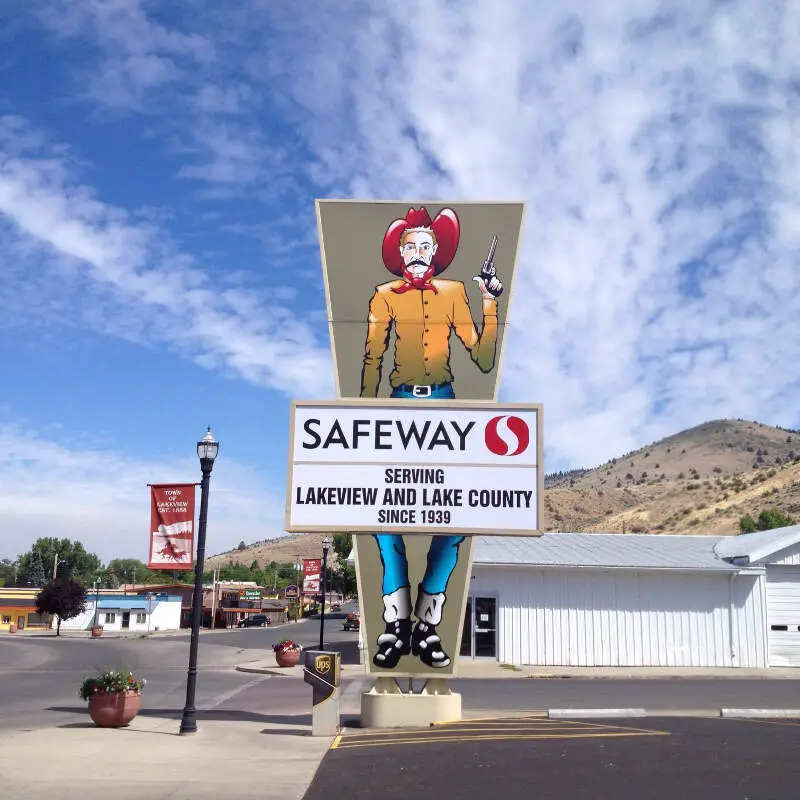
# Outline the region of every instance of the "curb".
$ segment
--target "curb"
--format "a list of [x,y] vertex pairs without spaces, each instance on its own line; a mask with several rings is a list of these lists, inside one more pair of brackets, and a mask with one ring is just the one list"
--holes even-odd
[[548,719],[560,719],[605,718],[612,718],[621,717],[625,718],[644,717],[649,716],[644,708],[612,708],[610,709],[548,709],[547,713]]
[[293,675],[302,675],[302,671],[298,671],[293,667],[262,667],[242,665],[236,665],[234,671],[251,674],[258,674],[279,676],[284,677]]
[[786,709],[742,708],[724,708],[720,710],[720,717],[726,718],[800,718],[800,709]]

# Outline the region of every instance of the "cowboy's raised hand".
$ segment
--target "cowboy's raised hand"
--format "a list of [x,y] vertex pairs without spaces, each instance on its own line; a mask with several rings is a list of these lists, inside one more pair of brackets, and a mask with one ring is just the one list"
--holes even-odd
[[503,286],[495,274],[495,269],[492,265],[488,270],[482,270],[479,276],[475,276],[472,280],[478,283],[482,294],[483,299],[488,299],[493,300],[498,298],[503,290]]

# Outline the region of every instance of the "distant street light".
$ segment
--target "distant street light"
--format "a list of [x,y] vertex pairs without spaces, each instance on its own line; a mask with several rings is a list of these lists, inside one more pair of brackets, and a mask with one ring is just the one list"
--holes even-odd
[[303,595],[302,586],[302,563],[297,556],[294,563],[295,575],[295,584],[297,588],[296,609],[296,623],[302,616],[303,605],[302,600]]
[[95,577],[94,582],[95,603],[93,629],[98,627],[99,609],[99,583],[100,579],[97,577]]
[[322,543],[322,548],[323,554],[321,574],[322,601],[322,605],[320,621],[320,627],[319,650],[324,650],[324,632],[325,610],[325,602],[326,576],[328,552],[332,541],[328,537],[324,537]]
[[201,501],[198,530],[197,551],[195,569],[195,582],[193,595],[190,649],[187,683],[186,699],[179,734],[192,734],[197,732],[195,700],[198,649],[203,599],[203,577],[206,537],[206,532],[210,478],[214,462],[219,450],[219,445],[208,426],[206,435],[197,444],[197,452],[200,462],[202,475],[201,488]]

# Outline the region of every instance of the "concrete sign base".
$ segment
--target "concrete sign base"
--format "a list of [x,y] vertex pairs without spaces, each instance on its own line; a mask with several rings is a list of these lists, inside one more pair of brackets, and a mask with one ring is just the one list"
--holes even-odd
[[450,690],[448,682],[442,679],[429,679],[418,693],[411,691],[406,692],[401,689],[396,679],[387,677],[377,679],[370,691],[361,694],[361,728],[387,728],[427,726],[439,722],[453,722],[462,720],[462,696]]

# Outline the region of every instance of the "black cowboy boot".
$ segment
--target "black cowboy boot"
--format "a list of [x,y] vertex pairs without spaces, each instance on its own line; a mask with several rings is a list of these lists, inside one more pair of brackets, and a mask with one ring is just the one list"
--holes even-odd
[[412,627],[410,617],[411,612],[409,587],[403,587],[388,595],[384,595],[384,613],[383,617],[386,624],[385,632],[378,637],[377,642],[378,648],[372,660],[375,665],[382,668],[391,669],[396,667],[401,657],[411,652],[411,639]]
[[443,651],[441,641],[436,631],[436,626],[441,622],[442,610],[446,598],[444,593],[431,595],[419,588],[415,611],[418,621],[412,633],[411,642],[411,651],[425,664],[434,668],[441,668],[449,666],[451,662],[450,657]]

